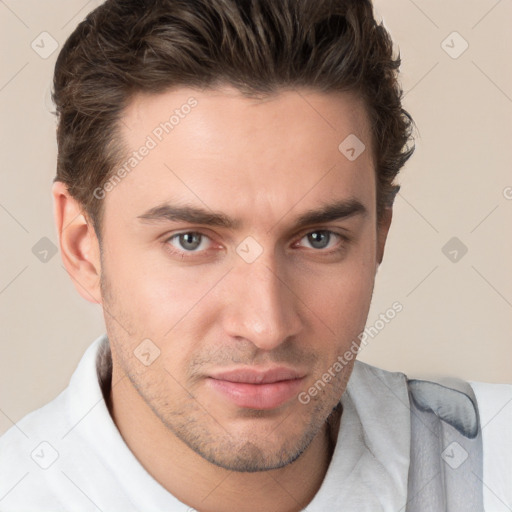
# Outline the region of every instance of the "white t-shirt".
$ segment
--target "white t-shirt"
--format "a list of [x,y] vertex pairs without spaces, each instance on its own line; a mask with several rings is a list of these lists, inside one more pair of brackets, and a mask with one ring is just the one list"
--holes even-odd
[[[191,512],[191,508],[178,500],[156,481],[141,465],[124,442],[111,417],[104,400],[98,376],[97,356],[108,344],[104,334],[87,349],[72,377],[69,386],[50,403],[26,416],[0,438],[0,512],[60,511],[73,512],[97,511],[110,512]],[[410,440],[410,420],[409,401],[405,375],[385,371],[357,361],[342,400],[343,411],[337,443],[322,486],[307,508],[307,512],[344,511],[370,512],[404,510],[407,498]],[[484,445],[484,496],[486,512],[512,511],[512,385],[472,384],[479,403]]]

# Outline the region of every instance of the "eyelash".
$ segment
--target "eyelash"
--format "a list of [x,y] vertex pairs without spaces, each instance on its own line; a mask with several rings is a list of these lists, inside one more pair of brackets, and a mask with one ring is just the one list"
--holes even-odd
[[[208,249],[196,251],[189,251],[176,249],[169,243],[174,239],[178,239],[181,235],[192,234],[199,235],[204,238],[211,240],[211,237],[199,231],[181,231],[183,232],[176,233],[165,239],[163,243],[165,244],[167,251],[171,253],[174,256],[179,256],[183,259],[198,257],[204,254]],[[315,230],[309,231],[301,235],[297,242],[292,245],[294,245],[302,240],[309,235],[315,233],[325,233],[338,238],[342,243],[333,248],[327,249],[304,248],[313,251],[318,254],[325,255],[334,254],[340,252],[345,248],[345,244],[351,241],[349,237],[328,229],[317,229]]]

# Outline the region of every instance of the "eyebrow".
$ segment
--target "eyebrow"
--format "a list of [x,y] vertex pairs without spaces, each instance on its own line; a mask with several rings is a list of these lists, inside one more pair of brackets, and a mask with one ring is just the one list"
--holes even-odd
[[[190,206],[182,206],[165,203],[150,209],[136,218],[144,222],[174,222],[178,221],[194,224],[198,224],[235,230],[242,226],[242,221],[239,219],[234,219],[220,212],[216,212],[201,208]],[[366,216],[368,212],[367,208],[359,201],[355,199],[347,199],[332,202],[324,205],[317,209],[308,210],[300,215],[294,222],[294,227],[299,228],[314,224],[319,224],[351,217],[357,215]]]

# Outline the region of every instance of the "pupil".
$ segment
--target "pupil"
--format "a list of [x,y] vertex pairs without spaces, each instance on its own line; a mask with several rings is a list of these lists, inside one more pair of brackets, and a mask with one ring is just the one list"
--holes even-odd
[[200,242],[200,238],[199,234],[195,233],[186,233],[181,235],[182,245],[184,248],[192,250],[197,248],[199,246]]
[[324,231],[317,231],[319,232],[314,232],[308,235],[309,241],[313,247],[317,248],[319,249],[324,248],[328,245],[330,234]]

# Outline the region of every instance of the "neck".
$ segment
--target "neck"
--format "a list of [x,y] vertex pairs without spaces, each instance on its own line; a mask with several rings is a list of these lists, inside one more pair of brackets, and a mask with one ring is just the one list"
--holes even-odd
[[300,511],[311,501],[320,488],[330,462],[338,431],[341,408],[337,408],[303,454],[291,464],[279,469],[250,473],[245,473],[230,471],[212,464],[193,451],[165,427],[132,386],[128,379],[122,378],[114,365],[112,379],[117,383],[110,392],[109,408],[113,419],[126,443],[142,465],[161,485],[182,502],[202,512],[210,512],[222,510],[236,510],[240,512],[271,510],[278,512]]

